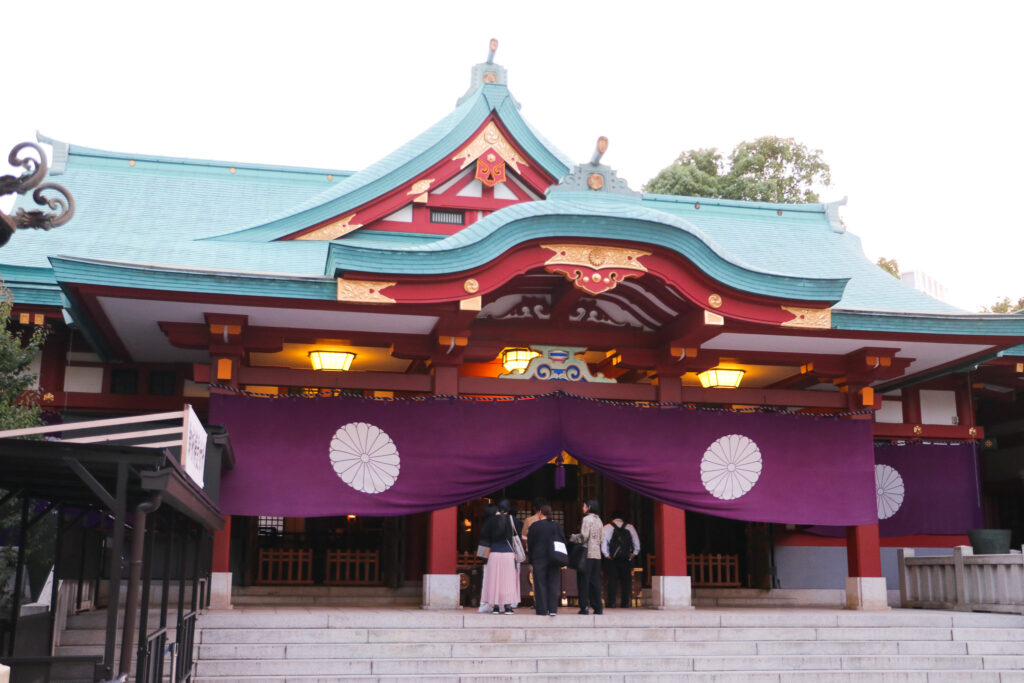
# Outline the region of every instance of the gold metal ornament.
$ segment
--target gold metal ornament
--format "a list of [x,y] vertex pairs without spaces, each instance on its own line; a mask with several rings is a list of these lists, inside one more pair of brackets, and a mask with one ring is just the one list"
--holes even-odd
[[791,320],[782,322],[780,326],[791,327],[821,329],[831,329],[831,308],[826,308],[818,309],[781,306],[782,309],[795,317]]
[[484,129],[465,147],[452,157],[453,161],[463,160],[460,168],[465,168],[485,153],[491,149],[517,172],[519,172],[518,164],[528,165],[501,133],[494,121],[490,121]]
[[722,298],[718,293],[714,293],[708,296],[708,305],[713,308],[717,309],[721,307],[723,302]]
[[562,273],[578,288],[593,294],[597,294],[612,289],[625,277],[638,277],[648,270],[638,259],[651,254],[641,250],[594,245],[546,244],[541,246],[556,253],[544,263],[548,271]]
[[476,279],[472,278],[467,278],[464,283],[464,289],[467,293],[474,294],[479,290],[479,283]]
[[593,173],[588,176],[587,183],[591,189],[596,191],[602,189],[604,185],[604,178],[601,174],[597,173]]
[[913,433],[916,435],[920,435],[924,432],[921,425],[915,425],[913,428]]
[[397,283],[392,282],[357,280],[350,280],[343,278],[337,278],[337,301],[361,303],[396,303],[395,299],[382,294],[380,291]]
[[338,219],[311,232],[298,236],[296,240],[306,240],[327,241],[336,239],[362,227],[362,224],[352,222],[356,214],[352,213],[342,218]]

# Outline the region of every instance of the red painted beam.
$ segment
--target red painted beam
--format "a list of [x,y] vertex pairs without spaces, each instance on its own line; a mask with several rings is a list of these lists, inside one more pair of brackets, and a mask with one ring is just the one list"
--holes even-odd
[[388,390],[418,392],[430,392],[432,388],[431,376],[425,375],[414,375],[399,373],[375,372],[337,372],[327,373],[320,371],[270,367],[255,367],[243,366],[238,369],[239,385],[248,385],[329,387],[341,389],[374,390]]
[[[980,426],[973,427],[965,425],[936,425],[892,423],[874,423],[874,437],[879,438],[916,439],[946,439],[971,440],[984,438],[984,428]],[[969,433],[971,429],[975,430],[974,434]],[[919,432],[915,431],[919,427]]]

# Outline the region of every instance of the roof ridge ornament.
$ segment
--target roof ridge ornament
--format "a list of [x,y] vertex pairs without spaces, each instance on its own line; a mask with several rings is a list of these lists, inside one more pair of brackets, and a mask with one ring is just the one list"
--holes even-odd
[[457,107],[468,99],[485,84],[507,85],[507,73],[505,67],[493,62],[498,45],[497,39],[492,38],[489,43],[489,50],[487,60],[474,66],[471,73],[471,82],[468,91],[457,101]]
[[618,177],[616,171],[600,162],[608,147],[608,137],[600,136],[597,140],[594,153],[587,164],[579,164],[559,181],[558,185],[550,188],[548,192],[573,191],[595,191],[634,197],[639,197],[641,193],[630,189],[626,180]]
[[835,201],[823,204],[831,229],[837,233],[846,233],[846,228],[839,214],[839,207],[847,205],[848,200],[848,196],[844,196],[842,199]]

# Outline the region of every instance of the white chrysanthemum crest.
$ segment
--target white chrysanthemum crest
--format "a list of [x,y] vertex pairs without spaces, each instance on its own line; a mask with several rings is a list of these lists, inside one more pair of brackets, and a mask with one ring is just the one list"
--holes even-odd
[[400,460],[397,448],[387,433],[374,425],[362,422],[354,422],[345,425],[338,429],[330,443],[330,457],[334,470],[345,483],[360,492],[371,494],[381,493],[391,487],[399,476]]
[[891,518],[901,507],[905,496],[905,489],[902,477],[896,469],[888,465],[876,464],[875,469],[875,476],[878,518],[881,520]]
[[747,437],[739,434],[731,434],[718,439],[709,446],[702,459],[700,467],[702,483],[711,495],[722,500],[731,500],[741,497],[751,490],[758,480],[762,471],[762,458],[757,444]]

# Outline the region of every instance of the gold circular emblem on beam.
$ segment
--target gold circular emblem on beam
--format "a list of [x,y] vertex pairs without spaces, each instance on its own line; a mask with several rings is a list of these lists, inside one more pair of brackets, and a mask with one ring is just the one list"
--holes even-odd
[[711,294],[708,298],[708,304],[713,308],[717,309],[721,307],[722,303],[722,297],[717,294]]
[[489,71],[484,74],[483,79],[484,83],[490,83],[492,84],[497,82],[497,77],[495,73]]
[[468,293],[472,294],[476,293],[479,289],[479,284],[477,280],[473,278],[470,278],[464,281],[464,290]]
[[604,184],[604,179],[602,175],[598,173],[593,173],[589,175],[587,182],[589,187],[593,190],[601,190]]
[[913,433],[916,435],[921,435],[923,431],[922,427],[919,425],[915,425],[913,428]]

